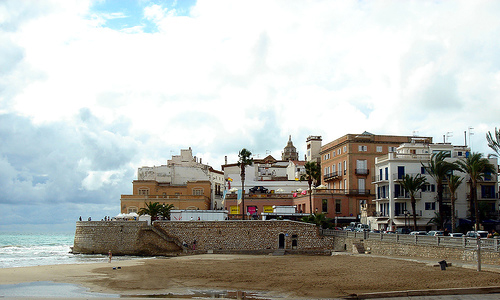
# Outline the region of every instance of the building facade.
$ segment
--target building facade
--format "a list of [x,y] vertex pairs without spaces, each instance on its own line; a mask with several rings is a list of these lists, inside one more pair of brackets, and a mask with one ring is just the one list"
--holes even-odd
[[[363,208],[369,207],[375,196],[375,189],[371,182],[370,171],[374,169],[375,158],[391,152],[395,152],[398,146],[404,143],[410,142],[413,137],[409,136],[376,135],[368,132],[360,134],[348,134],[322,146],[320,153],[321,160],[322,182],[326,189],[322,191],[321,201],[321,209],[327,210],[330,217],[334,217],[348,219],[359,219]],[[427,140],[432,141],[432,138],[426,137]]]
[[[451,162],[466,158],[471,150],[465,146],[458,146],[442,143],[433,144],[423,139],[414,138],[410,143],[403,143],[396,151],[377,158],[372,179],[376,187],[375,212],[372,216],[366,217],[371,229],[386,230],[394,230],[401,227],[413,228],[413,215],[416,214],[418,230],[442,229],[433,224],[432,219],[439,214],[439,206],[437,202],[437,186],[435,180],[426,172],[425,167],[429,165],[432,154],[444,151],[449,156],[444,160]],[[468,175],[454,170],[453,174],[462,177],[463,181],[456,192],[455,210],[456,224],[470,223],[470,208]],[[479,183],[477,191],[479,201],[488,207],[487,210],[490,218],[498,216],[498,195],[495,191],[497,190],[497,174],[491,174],[492,176]],[[415,213],[412,209],[409,195],[401,186],[400,180],[407,174],[414,177],[418,174],[426,178],[427,183],[424,188],[417,192]],[[445,179],[443,193],[443,208],[448,220],[451,216],[451,196]],[[497,166],[496,159],[490,159],[491,163]]]
[[164,165],[138,168],[137,180],[133,180],[133,190],[132,195],[121,195],[121,212],[124,213],[136,212],[150,202],[158,202],[168,204],[173,204],[176,209],[222,209],[222,198],[224,186],[224,172],[215,170],[208,165],[203,164],[201,159],[193,157],[191,148],[187,149],[182,149],[180,155],[174,156]]

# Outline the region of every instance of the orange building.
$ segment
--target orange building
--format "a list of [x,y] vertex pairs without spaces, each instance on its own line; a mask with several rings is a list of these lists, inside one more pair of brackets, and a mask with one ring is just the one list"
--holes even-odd
[[172,185],[169,183],[162,183],[152,180],[133,180],[133,195],[121,195],[121,212],[124,213],[138,212],[140,208],[145,207],[145,204],[151,202],[158,202],[161,204],[172,204],[175,209],[195,209],[206,210],[211,209],[211,185],[210,181],[189,181],[184,185]]
[[[367,132],[360,134],[348,134],[322,146],[320,153],[321,157],[322,179],[323,185],[327,187],[322,191],[321,195],[317,195],[315,202],[319,212],[327,212],[328,217],[360,218],[362,204],[371,204],[375,194],[375,188],[372,184],[372,174],[376,157],[384,155],[390,152],[395,152],[397,148],[400,144],[410,142],[414,136],[401,136],[377,135]],[[429,136],[427,139],[433,140]]]

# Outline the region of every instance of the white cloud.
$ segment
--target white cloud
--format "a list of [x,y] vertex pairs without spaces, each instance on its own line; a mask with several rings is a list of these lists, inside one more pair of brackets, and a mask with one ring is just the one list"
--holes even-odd
[[[414,131],[440,141],[443,134],[453,131],[452,143],[463,144],[463,130],[471,126],[477,131],[472,140],[476,151],[489,152],[483,134],[497,126],[500,109],[500,39],[500,3],[496,1],[423,1],[416,2],[372,1],[198,1],[191,11],[180,15],[177,8],[138,2],[143,8],[136,17],[142,21],[119,30],[106,27],[106,21],[114,18],[128,19],[133,11],[95,11],[92,1],[55,1],[3,1],[0,5],[0,80],[0,111],[5,115],[28,118],[22,123],[32,135],[41,127],[62,126],[66,131],[53,134],[66,139],[74,132],[75,140],[84,143],[72,156],[79,176],[59,176],[49,173],[46,183],[68,182],[61,191],[73,184],[89,192],[109,191],[116,200],[123,191],[116,187],[130,186],[130,177],[140,165],[163,163],[182,148],[190,147],[218,169],[226,154],[234,160],[239,149],[246,147],[263,156],[268,149],[278,157],[290,134],[301,155],[305,154],[305,140],[308,135],[322,135],[325,143],[345,134],[366,131],[381,134],[410,134]],[[22,164],[13,164],[10,152],[0,147],[0,156],[10,171],[30,179],[45,173],[43,169],[21,172]],[[156,28],[153,33],[144,32],[151,22]]]

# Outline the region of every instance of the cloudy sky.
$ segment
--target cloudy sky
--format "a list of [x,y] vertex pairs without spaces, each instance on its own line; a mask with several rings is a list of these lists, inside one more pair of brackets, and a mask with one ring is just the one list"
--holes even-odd
[[226,154],[231,162],[236,161],[238,152],[243,146],[261,157],[269,153],[278,158],[290,135],[302,158],[305,153],[305,142],[308,135],[322,135],[324,144],[346,134],[367,131],[377,134],[431,136],[440,143],[445,135],[448,142],[464,145],[464,132],[472,128],[471,143],[474,151],[492,153],[486,145],[485,134],[500,125],[500,1],[315,1],[289,0],[277,1],[189,0],[185,1],[107,0],[1,0],[0,5],[0,210],[0,230],[73,231],[78,216],[98,218],[118,214],[120,194],[130,194],[138,167],[164,164],[173,155],[188,147],[205,162],[219,170]]

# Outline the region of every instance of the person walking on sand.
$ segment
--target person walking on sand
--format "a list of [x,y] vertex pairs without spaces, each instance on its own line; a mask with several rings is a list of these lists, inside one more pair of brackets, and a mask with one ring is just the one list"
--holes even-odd
[[108,259],[109,257],[108,263],[111,263],[112,257],[112,253],[110,249],[108,252]]

